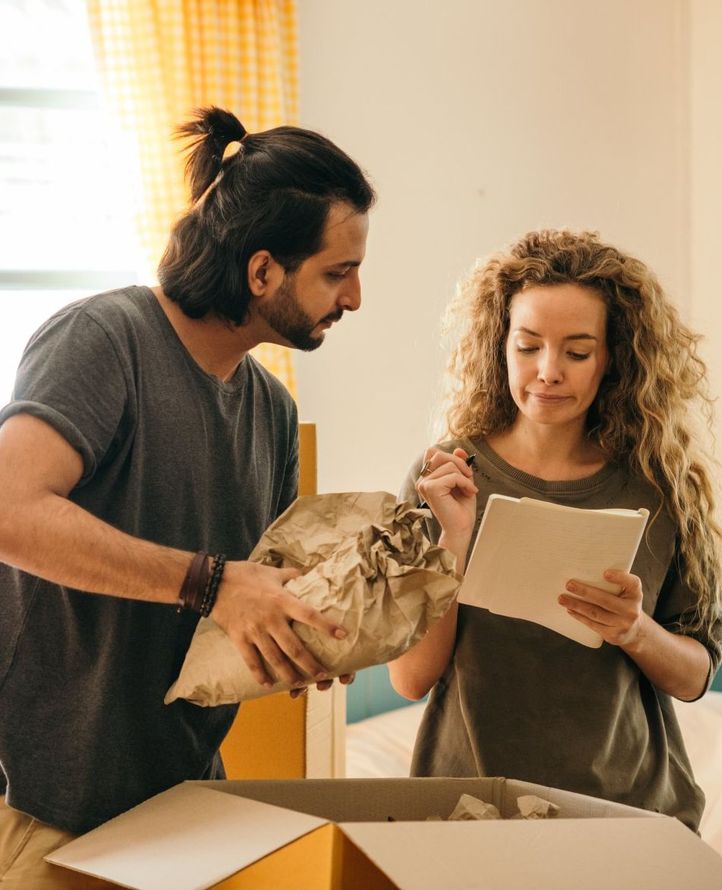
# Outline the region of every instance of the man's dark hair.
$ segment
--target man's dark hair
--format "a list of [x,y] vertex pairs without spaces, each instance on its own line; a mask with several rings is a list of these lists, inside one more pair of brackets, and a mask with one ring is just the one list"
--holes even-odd
[[[245,320],[251,295],[247,278],[248,259],[259,250],[267,250],[288,274],[294,272],[305,259],[321,250],[326,221],[331,205],[343,201],[355,211],[364,214],[375,201],[375,193],[359,166],[333,143],[318,133],[288,125],[250,135],[232,113],[215,107],[199,109],[192,120],[178,128],[178,135],[195,138],[185,167],[191,190],[192,205],[174,226],[158,269],[159,281],[166,295],[178,304],[190,318],[200,318],[210,313],[239,325]],[[224,160],[224,152],[232,142],[241,142],[238,151]]]

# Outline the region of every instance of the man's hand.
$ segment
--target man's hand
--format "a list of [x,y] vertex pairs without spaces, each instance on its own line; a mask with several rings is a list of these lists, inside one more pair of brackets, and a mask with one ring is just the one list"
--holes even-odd
[[[90,592],[150,602],[175,604],[192,554],[135,538],[98,519],[67,498],[82,476],[83,462],[79,453],[48,423],[23,412],[8,419],[0,428],[0,560],[51,582]],[[284,584],[300,572],[237,561],[226,564],[213,617],[234,642],[259,683],[271,685],[278,680],[294,686],[328,679],[328,672],[311,656],[289,625],[293,620],[306,623],[341,640],[346,635],[344,630],[284,589]]]
[[343,639],[347,634],[341,627],[298,599],[284,588],[285,583],[301,573],[296,569],[279,569],[248,562],[227,562],[217,600],[211,615],[238,648],[244,660],[259,684],[269,687],[280,681],[290,686],[305,685],[310,681],[323,682],[330,679],[326,670],[307,650],[289,625],[293,621],[301,622],[338,639]]
[[[326,691],[332,687],[334,681],[331,679],[316,682],[316,688],[320,691]],[[343,685],[347,685],[354,682],[356,673],[340,675],[337,679]],[[290,690],[290,694],[291,698],[296,698],[300,695],[306,692],[307,688],[304,684],[304,686],[296,687]]]

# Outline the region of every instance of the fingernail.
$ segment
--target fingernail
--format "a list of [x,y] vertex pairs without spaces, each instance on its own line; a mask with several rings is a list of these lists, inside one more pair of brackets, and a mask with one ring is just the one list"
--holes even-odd
[[566,585],[566,589],[572,592],[576,591],[577,587],[575,583],[571,581],[569,581]]
[[334,630],[333,634],[335,638],[341,640],[347,638],[347,633],[342,627],[338,627]]
[[318,681],[323,681],[329,679],[329,675],[325,672],[321,672],[315,675],[315,680]]
[[272,688],[274,684],[270,681],[266,680],[261,684],[266,688]]

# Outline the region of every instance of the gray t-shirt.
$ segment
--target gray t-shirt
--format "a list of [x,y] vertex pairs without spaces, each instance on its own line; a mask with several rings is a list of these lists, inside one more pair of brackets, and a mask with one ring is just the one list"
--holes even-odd
[[[418,776],[504,776],[556,787],[675,816],[696,830],[705,799],[694,780],[670,697],[653,686],[629,657],[618,647],[604,643],[598,650],[586,647],[535,623],[496,615],[484,609],[461,604],[452,661],[431,692],[414,751],[412,774]],[[511,467],[483,441],[458,440],[442,444],[449,451],[458,446],[477,456],[474,480],[479,489],[477,521],[473,541],[490,493],[534,498],[582,508],[647,508],[654,517],[660,500],[650,485],[609,464],[590,477],[567,482],[547,482]],[[668,630],[679,631],[675,623],[696,598],[679,577],[675,528],[669,517],[662,512],[645,533],[632,569],[643,581],[644,610]],[[721,660],[722,622],[692,634],[710,651],[711,676]],[[414,487],[421,463],[415,462],[400,494],[404,500],[418,500]],[[432,537],[439,536],[435,522],[429,526]]]
[[[22,411],[36,416],[53,425],[81,454],[85,473],[69,499],[124,532],[156,543],[190,551],[225,552],[232,560],[245,559],[263,532],[296,496],[298,472],[297,415],[292,398],[280,383],[247,354],[231,380],[223,382],[201,370],[181,343],[152,292],[141,286],[104,293],[66,307],[47,321],[31,339],[21,361],[12,402],[0,412],[0,423]],[[184,701],[163,705],[164,693],[177,676],[198,619],[169,605],[135,601],[68,590],[0,563],[0,792],[5,776],[8,804],[67,831],[83,832],[182,780],[222,776],[217,750],[234,717],[236,707],[200,708]]]

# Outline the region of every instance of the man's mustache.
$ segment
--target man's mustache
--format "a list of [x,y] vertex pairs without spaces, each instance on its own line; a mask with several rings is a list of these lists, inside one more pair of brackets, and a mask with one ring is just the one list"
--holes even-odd
[[322,323],[333,322],[339,321],[342,317],[344,313],[343,309],[339,308],[339,309],[332,313],[326,316],[322,319]]

